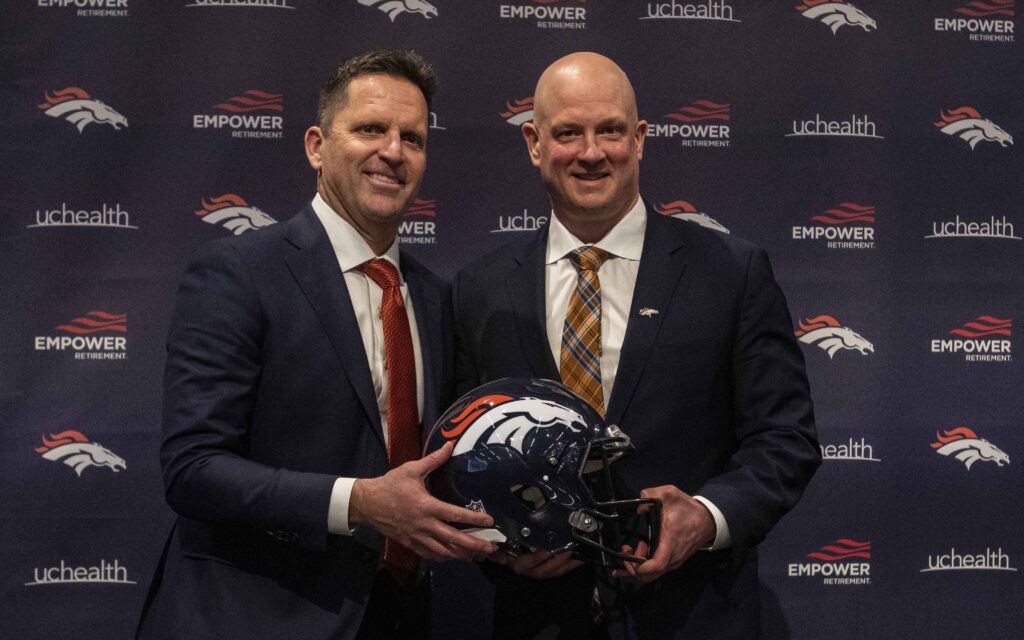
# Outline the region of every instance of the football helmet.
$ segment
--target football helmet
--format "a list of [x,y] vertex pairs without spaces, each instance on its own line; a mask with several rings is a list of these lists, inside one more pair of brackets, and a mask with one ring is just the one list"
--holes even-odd
[[580,558],[608,567],[621,567],[626,562],[643,563],[643,559],[622,553],[623,544],[636,549],[637,541],[645,541],[653,554],[660,527],[660,504],[657,500],[618,496],[624,491],[610,465],[633,449],[629,439],[616,426],[607,426],[590,405],[558,382],[530,378],[505,378],[480,386],[457,400],[432,428],[425,445],[425,455],[454,441],[451,458],[427,477],[427,488],[434,496],[449,503],[489,514],[495,522],[494,529],[474,533],[494,542],[511,555],[543,549],[557,553],[570,551]]

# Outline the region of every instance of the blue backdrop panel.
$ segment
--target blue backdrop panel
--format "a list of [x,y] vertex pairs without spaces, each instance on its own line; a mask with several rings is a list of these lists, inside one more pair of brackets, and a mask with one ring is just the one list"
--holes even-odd
[[[826,461],[800,504],[760,546],[766,638],[852,638],[1017,637],[1024,626],[1022,608],[1022,377],[1018,323],[1024,311],[1024,168],[1018,140],[1024,131],[1024,79],[1016,0],[845,1],[667,0],[398,0],[377,3],[354,0],[33,0],[6,7],[1,25],[0,263],[4,276],[0,358],[0,638],[130,638],[170,522],[157,461],[164,339],[176,283],[187,257],[203,242],[287,219],[312,198],[315,181],[302,152],[302,135],[314,119],[318,86],[336,62],[358,51],[386,46],[416,49],[436,65],[442,85],[432,108],[428,176],[401,233],[404,245],[446,278],[469,260],[544,222],[550,206],[516,125],[528,115],[535,79],[552,60],[574,50],[596,50],[617,60],[634,81],[641,116],[650,122],[640,188],[659,211],[718,226],[768,248],[805,350]],[[474,566],[444,565],[435,571],[437,638],[478,638],[489,627],[488,588]]]

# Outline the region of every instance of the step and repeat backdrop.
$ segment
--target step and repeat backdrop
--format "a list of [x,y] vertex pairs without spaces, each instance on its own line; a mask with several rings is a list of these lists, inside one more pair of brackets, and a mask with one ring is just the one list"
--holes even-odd
[[[0,250],[3,289],[0,382],[0,638],[130,638],[173,515],[165,504],[157,459],[164,341],[177,280],[189,255],[201,244],[229,234],[251,233],[294,215],[313,196],[315,180],[302,152],[302,132],[313,122],[318,86],[336,63],[352,53],[384,46],[416,49],[435,64],[442,82],[430,114],[428,171],[421,193],[400,229],[403,246],[447,278],[467,261],[545,223],[551,213],[538,175],[528,160],[518,125],[531,118],[533,83],[548,63],[573,50],[595,50],[616,59],[635,83],[640,115],[650,123],[640,189],[658,212],[750,239],[767,248],[786,294],[812,382],[824,463],[802,501],[760,548],[766,639],[1017,638],[1024,629],[1024,477],[1024,348],[1017,325],[1024,314],[1024,71],[1016,0],[787,0],[22,0],[6,3],[2,23]],[[489,626],[488,589],[473,566],[442,566],[436,573],[435,627],[438,638],[481,638]]]

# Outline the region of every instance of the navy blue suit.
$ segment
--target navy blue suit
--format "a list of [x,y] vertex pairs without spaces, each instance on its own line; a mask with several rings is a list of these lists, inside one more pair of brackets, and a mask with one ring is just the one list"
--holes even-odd
[[[607,422],[618,425],[633,439],[637,452],[615,465],[632,491],[671,483],[686,493],[704,495],[724,513],[734,542],[729,550],[697,553],[679,568],[628,597],[642,637],[716,638],[754,637],[758,624],[758,584],[754,547],[796,502],[820,461],[805,368],[783,294],[774,280],[765,251],[745,241],[683,221],[648,213],[641,260],[617,374],[607,407]],[[548,231],[546,227],[468,266],[457,275],[455,290],[457,377],[460,392],[486,381],[507,376],[560,377],[545,332],[545,254]],[[587,612],[586,603],[571,597],[589,599],[585,580],[535,581],[498,573],[498,619],[501,607],[516,607],[515,600],[543,592],[564,602],[560,609]],[[520,602],[524,619],[532,610]]]
[[[358,630],[378,562],[379,537],[362,540],[327,533],[328,502],[336,476],[376,477],[389,470],[381,422],[366,356],[344,279],[326,232],[310,206],[287,222],[205,245],[187,269],[180,290],[169,337],[165,375],[162,462],[168,503],[179,515],[150,593],[141,626],[143,638],[350,639]],[[424,365],[424,424],[433,424],[452,385],[450,289],[409,256],[401,255],[401,268],[415,308]]]

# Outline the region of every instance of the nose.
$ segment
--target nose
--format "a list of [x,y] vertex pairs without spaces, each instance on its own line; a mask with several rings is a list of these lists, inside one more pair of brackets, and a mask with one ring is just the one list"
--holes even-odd
[[387,134],[382,141],[382,146],[378,153],[380,157],[390,164],[397,164],[403,162],[403,147],[400,133],[396,131]]
[[597,136],[594,132],[588,132],[583,136],[581,141],[583,146],[578,156],[580,161],[589,164],[597,164],[604,160],[605,154],[599,143]]

